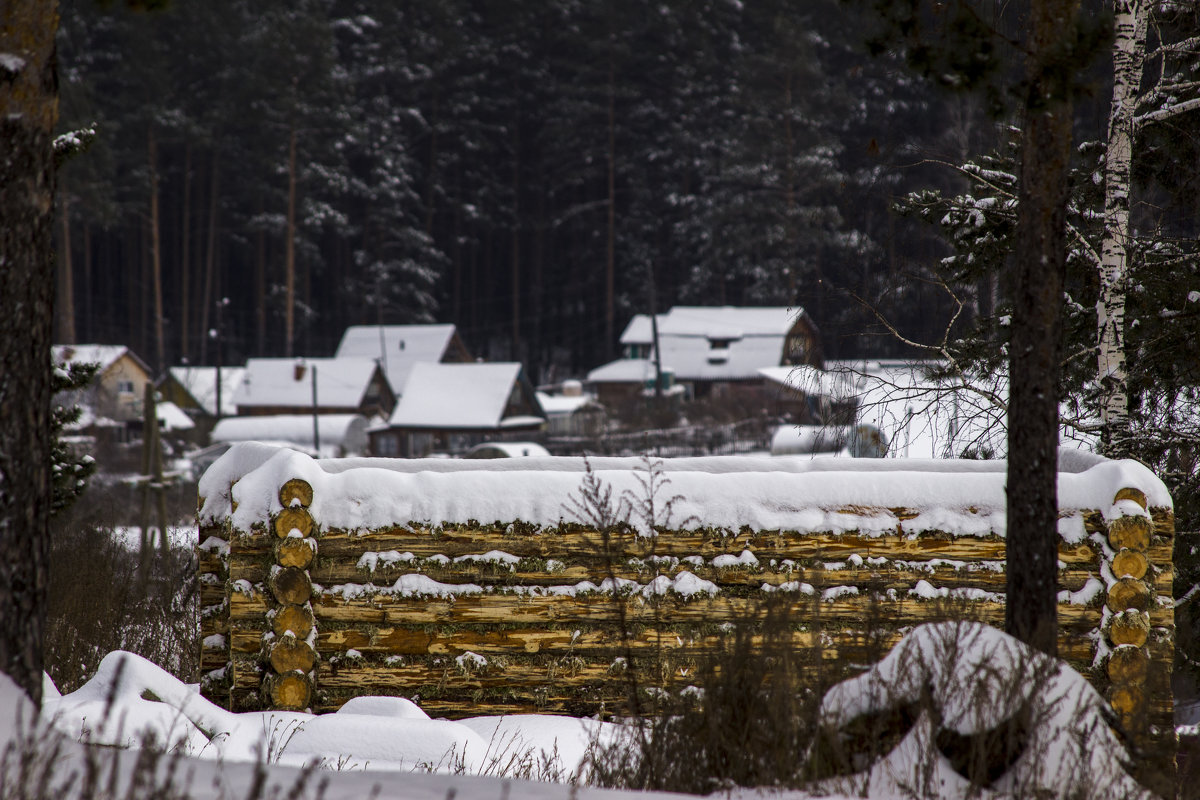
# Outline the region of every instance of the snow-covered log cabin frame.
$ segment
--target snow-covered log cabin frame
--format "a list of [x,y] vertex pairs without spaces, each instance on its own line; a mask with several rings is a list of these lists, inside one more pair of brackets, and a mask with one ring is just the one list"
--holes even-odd
[[[818,615],[821,627],[796,626],[796,647],[819,646],[826,657],[862,661],[867,633],[889,647],[911,626],[946,614],[946,597],[971,617],[1001,626],[1004,618],[1004,461],[723,457],[655,460],[548,458],[477,461],[396,459],[315,460],[288,449],[240,443],[213,465],[200,482],[203,693],[233,711],[277,707],[331,711],[358,694],[414,697],[435,717],[543,711],[572,714],[620,713],[628,686],[619,676],[627,646],[669,660],[685,683],[702,654],[720,646],[729,624],[752,617],[768,597],[792,597],[793,620]],[[1140,464],[1063,452],[1059,474],[1059,654],[1106,695],[1126,733],[1147,744],[1173,730],[1170,677],[1175,637],[1171,593],[1174,526],[1171,497],[1160,480]],[[659,513],[673,496],[671,518],[620,526],[604,554],[578,503],[587,469],[614,500],[643,497],[650,468],[660,480]]]

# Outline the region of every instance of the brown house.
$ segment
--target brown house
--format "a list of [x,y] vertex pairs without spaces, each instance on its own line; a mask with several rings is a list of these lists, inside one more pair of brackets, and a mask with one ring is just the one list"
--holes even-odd
[[129,421],[141,421],[143,414],[142,408],[145,386],[152,381],[150,367],[129,348],[122,345],[81,344],[77,345],[56,345],[51,349],[54,365],[85,364],[97,364],[98,369],[95,379],[88,389],[70,398],[59,398],[58,402],[79,405],[84,411],[78,427],[105,427],[124,428]]
[[380,426],[370,432],[372,453],[382,456],[422,457],[434,453],[460,454],[480,442],[524,440],[543,430],[546,420],[533,388],[524,375],[520,363],[490,363],[448,364],[418,363],[413,368],[404,392],[386,426]]
[[[811,318],[800,308],[777,307],[676,307],[657,317],[658,339],[665,390],[684,393],[689,399],[717,401],[754,412],[770,406],[760,368],[801,365],[824,366],[819,333]],[[624,357],[594,370],[587,376],[599,402],[612,409],[625,409],[653,390],[655,371],[654,336],[650,317],[643,315],[634,316],[620,338]]]
[[378,363],[372,359],[362,358],[258,358],[247,361],[243,376],[233,395],[233,402],[239,416],[257,416],[313,413],[314,409],[320,414],[360,414],[367,417],[388,417],[395,407],[396,396]]

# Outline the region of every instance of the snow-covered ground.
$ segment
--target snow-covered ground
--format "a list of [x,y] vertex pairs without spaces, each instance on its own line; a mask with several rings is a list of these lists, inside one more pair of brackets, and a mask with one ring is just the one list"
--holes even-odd
[[[622,726],[593,720],[539,715],[473,718],[460,721],[432,720],[414,704],[402,698],[360,697],[333,714],[319,716],[289,712],[230,713],[201,698],[195,685],[186,685],[135,654],[111,653],[82,689],[61,697],[48,680],[37,732],[28,734],[33,707],[7,677],[0,674],[0,749],[26,735],[25,745],[51,764],[55,800],[88,796],[78,779],[67,787],[68,777],[87,775],[88,759],[128,782],[146,741],[153,740],[178,757],[157,764],[161,781],[173,767],[173,780],[197,800],[246,797],[258,780],[266,780],[265,793],[284,795],[309,766],[308,795],[331,799],[364,797],[467,800],[670,797],[660,793],[602,790],[587,786],[585,753],[592,742],[611,743],[628,733]],[[871,670],[830,690],[821,708],[825,740],[850,753],[872,743],[855,733],[855,722],[903,706],[919,708],[908,727],[899,726],[891,752],[848,776],[827,778],[806,792],[740,789],[721,795],[747,799],[764,795],[799,800],[810,797],[942,797],[1075,796],[1123,798],[1150,797],[1122,770],[1124,752],[1104,717],[1105,702],[1079,674],[980,623],[941,623],[918,627]],[[1021,747],[989,789],[976,790],[954,769],[954,744],[1001,729],[1019,720]],[[0,774],[0,796],[5,796],[15,776],[11,757]],[[533,765],[526,775],[558,777],[557,783],[510,777],[523,765]]]

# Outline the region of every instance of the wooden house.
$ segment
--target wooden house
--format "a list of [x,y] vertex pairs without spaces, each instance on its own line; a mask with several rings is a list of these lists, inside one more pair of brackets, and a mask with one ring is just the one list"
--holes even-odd
[[106,428],[115,431],[114,438],[125,442],[131,421],[138,430],[142,419],[144,391],[147,384],[152,382],[150,367],[128,347],[121,345],[74,344],[70,345],[55,345],[52,349],[53,362],[57,367],[73,364],[98,364],[98,372],[89,388],[70,397],[55,398],[58,403],[80,406],[83,412],[77,428],[82,429]]
[[454,324],[429,324],[425,325],[373,325],[351,326],[345,332],[335,354],[336,358],[366,358],[378,360],[396,397],[400,397],[414,365],[421,363],[468,363],[472,361],[471,355],[459,336]]
[[[823,361],[819,333],[811,319],[802,309],[782,307],[676,307],[657,317],[661,371],[667,376],[665,390],[683,391],[690,399],[728,403],[754,413],[769,406],[760,368],[808,364],[821,368]],[[612,409],[625,408],[653,390],[655,371],[654,333],[650,316],[635,315],[621,336],[622,358],[593,370],[587,377],[600,403]]]
[[546,419],[533,387],[525,377],[520,364],[511,362],[492,363],[442,364],[423,362],[413,365],[402,396],[388,422],[371,431],[371,448],[374,455],[418,457],[433,453],[460,454],[482,441],[524,439],[543,430]]
[[242,378],[233,395],[233,402],[239,416],[257,416],[303,414],[359,414],[368,417],[388,418],[395,406],[396,397],[381,367],[375,360],[367,358],[256,358],[247,362]]

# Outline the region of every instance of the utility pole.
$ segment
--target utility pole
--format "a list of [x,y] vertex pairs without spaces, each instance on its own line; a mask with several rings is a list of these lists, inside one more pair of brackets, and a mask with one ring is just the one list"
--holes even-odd
[[314,449],[318,458],[320,454],[319,421],[318,406],[317,371],[317,366],[313,365],[311,371],[312,414],[313,420]]
[[213,332],[216,350],[215,411],[215,420],[220,421],[222,414],[222,383],[221,370],[223,357],[222,344],[222,311],[230,302],[229,297],[223,297],[216,303],[216,326]]

